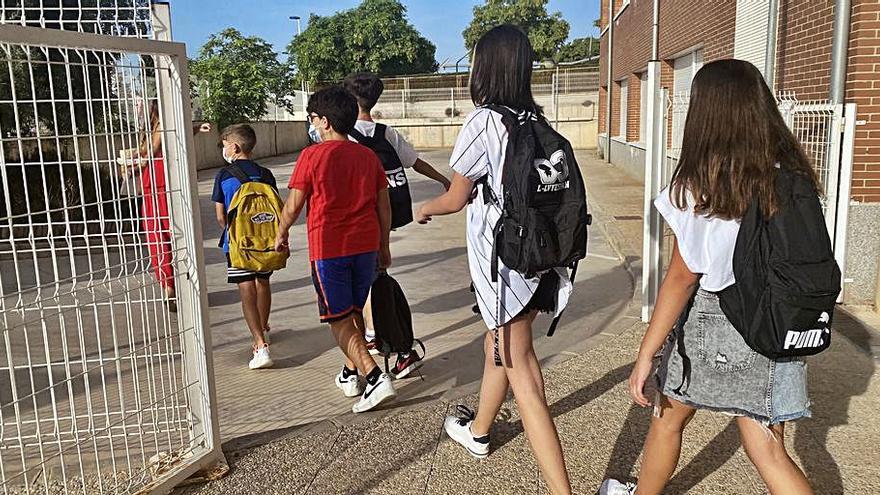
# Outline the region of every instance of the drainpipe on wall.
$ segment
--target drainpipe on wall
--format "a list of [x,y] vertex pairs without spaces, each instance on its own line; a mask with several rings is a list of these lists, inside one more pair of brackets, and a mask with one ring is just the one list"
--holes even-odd
[[607,69],[606,113],[606,147],[605,156],[607,164],[611,162],[611,137],[612,115],[612,69],[613,47],[614,9],[614,0],[608,0],[608,46]]
[[829,100],[834,104],[844,104],[845,94],[846,75],[851,13],[851,0],[835,0],[833,36],[831,54],[831,78]]
[[[855,115],[847,115],[856,105],[845,105],[846,76],[852,5],[850,0],[835,0],[833,34],[831,52],[831,76],[829,94],[829,101],[835,105],[842,105],[841,115],[852,132],[854,123]],[[837,195],[837,202],[834,238],[834,249],[846,281],[846,242],[850,197],[851,175],[846,169],[841,169],[838,185],[838,190],[833,192]],[[847,148],[847,139],[844,137],[841,154],[849,154],[850,164],[852,159],[852,147]],[[839,296],[837,302],[843,302],[845,291],[845,286]],[[829,132],[837,132],[830,128]]]
[[775,91],[775,81],[776,71],[775,67],[777,54],[778,17],[779,0],[770,0],[767,42],[765,50],[765,61],[764,74],[765,80],[771,91]]

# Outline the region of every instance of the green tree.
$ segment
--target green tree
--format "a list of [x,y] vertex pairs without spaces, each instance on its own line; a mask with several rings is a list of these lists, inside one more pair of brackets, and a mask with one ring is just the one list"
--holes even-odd
[[421,35],[408,21],[405,7],[397,0],[364,0],[358,7],[338,12],[331,16],[311,15],[307,28],[301,35],[294,38],[288,47],[291,67],[296,69],[298,76],[310,82],[339,80],[356,71],[368,71],[383,75],[413,74],[434,72],[437,68],[435,58],[436,46]]
[[595,56],[599,54],[599,40],[588,37],[586,38],[578,38],[571,41],[562,46],[554,58],[557,62],[567,62],[581,60],[590,57]]
[[235,29],[229,28],[211,36],[201,49],[196,59],[190,62],[191,72],[197,80],[196,91],[201,101],[205,118],[221,128],[233,123],[258,119],[266,113],[266,102],[275,95],[283,94],[282,87],[285,80],[285,68],[279,61],[270,44],[259,37],[246,37]]
[[546,7],[548,0],[487,0],[484,5],[475,6],[473,10],[474,15],[470,24],[463,32],[466,47],[471,51],[482,35],[494,27],[504,23],[517,25],[527,33],[539,60],[552,59],[568,37],[569,31],[569,25],[558,11],[548,15]]

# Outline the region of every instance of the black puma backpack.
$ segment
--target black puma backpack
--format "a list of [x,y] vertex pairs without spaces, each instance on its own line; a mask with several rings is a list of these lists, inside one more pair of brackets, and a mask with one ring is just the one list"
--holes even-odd
[[779,211],[770,218],[765,218],[757,202],[752,204],[742,219],[735,247],[733,265],[735,284],[721,291],[719,295],[721,309],[749,346],[758,353],[773,359],[816,354],[830,347],[832,315],[841,286],[841,272],[835,259],[819,198],[810,180],[793,172],[779,169],[775,184]]
[[[573,282],[578,261],[584,258],[587,252],[587,230],[592,220],[587,208],[585,185],[569,141],[553,129],[544,118],[528,112],[515,112],[505,106],[487,105],[488,108],[501,114],[503,123],[508,132],[508,140],[501,178],[503,197],[501,218],[494,227],[493,251],[491,275],[493,282],[497,281],[498,258],[509,268],[530,277],[547,270],[558,267],[572,268],[571,278]],[[484,200],[500,204],[488,184],[482,183]],[[548,333],[552,335],[558,321],[557,317]]]
[[388,181],[389,195],[392,213],[391,229],[395,229],[411,223],[413,219],[411,194],[405,170],[396,151],[386,137],[386,126],[377,122],[373,136],[366,136],[353,127],[349,134],[359,143],[374,151],[382,164]]

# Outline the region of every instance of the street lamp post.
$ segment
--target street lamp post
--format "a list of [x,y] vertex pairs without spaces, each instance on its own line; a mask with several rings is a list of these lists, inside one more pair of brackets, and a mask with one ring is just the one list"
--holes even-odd
[[[301,82],[301,92],[303,113],[306,113],[307,99],[305,81],[302,74],[301,69],[297,67],[300,76]],[[297,38],[301,35],[301,16],[290,16],[289,19],[296,21],[297,31]]]

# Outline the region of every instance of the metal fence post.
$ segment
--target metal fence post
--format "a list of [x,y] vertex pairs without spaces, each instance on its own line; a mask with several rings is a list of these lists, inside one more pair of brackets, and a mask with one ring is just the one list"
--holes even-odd
[[660,75],[661,67],[659,61],[651,61],[648,66],[648,84],[650,93],[647,99],[647,125],[648,133],[646,141],[645,184],[643,216],[644,220],[642,268],[642,320],[646,322],[650,320],[659,290],[662,273],[661,261],[662,219],[653,204],[653,200],[660,191],[666,155],[666,123],[668,118],[666,109],[667,89],[660,89]]
[[450,88],[451,98],[451,113],[450,117],[454,119],[456,115],[455,94],[455,87],[451,87],[453,88]]
[[[209,451],[199,462],[176,476],[179,481],[199,469],[218,466],[226,470],[226,459],[220,447],[220,435],[209,319],[206,278],[198,188],[196,156],[191,126],[192,120],[189,84],[188,60],[184,45],[177,43],[178,52],[171,57],[157,57],[157,64],[161,70],[157,71],[160,109],[164,124],[173,123],[175,128],[166,130],[163,146],[170,191],[180,191],[170,195],[172,216],[168,219],[173,225],[173,250],[189,252],[187,259],[175,265],[178,305],[178,325],[185,383],[199,383],[201,388],[187,387],[191,442]],[[153,14],[155,21],[167,26],[171,25],[169,4],[154,4]],[[170,42],[171,34],[170,28],[166,32]],[[176,480],[167,484],[173,486]]]
[[[843,124],[842,141],[839,165],[840,169],[838,185],[837,212],[833,242],[835,257],[845,280],[846,276],[846,254],[848,227],[848,222],[854,154],[854,142],[857,111],[857,103],[846,103],[844,107],[843,116],[844,120]],[[845,295],[845,282],[842,281],[842,289],[837,302],[843,303]]]

